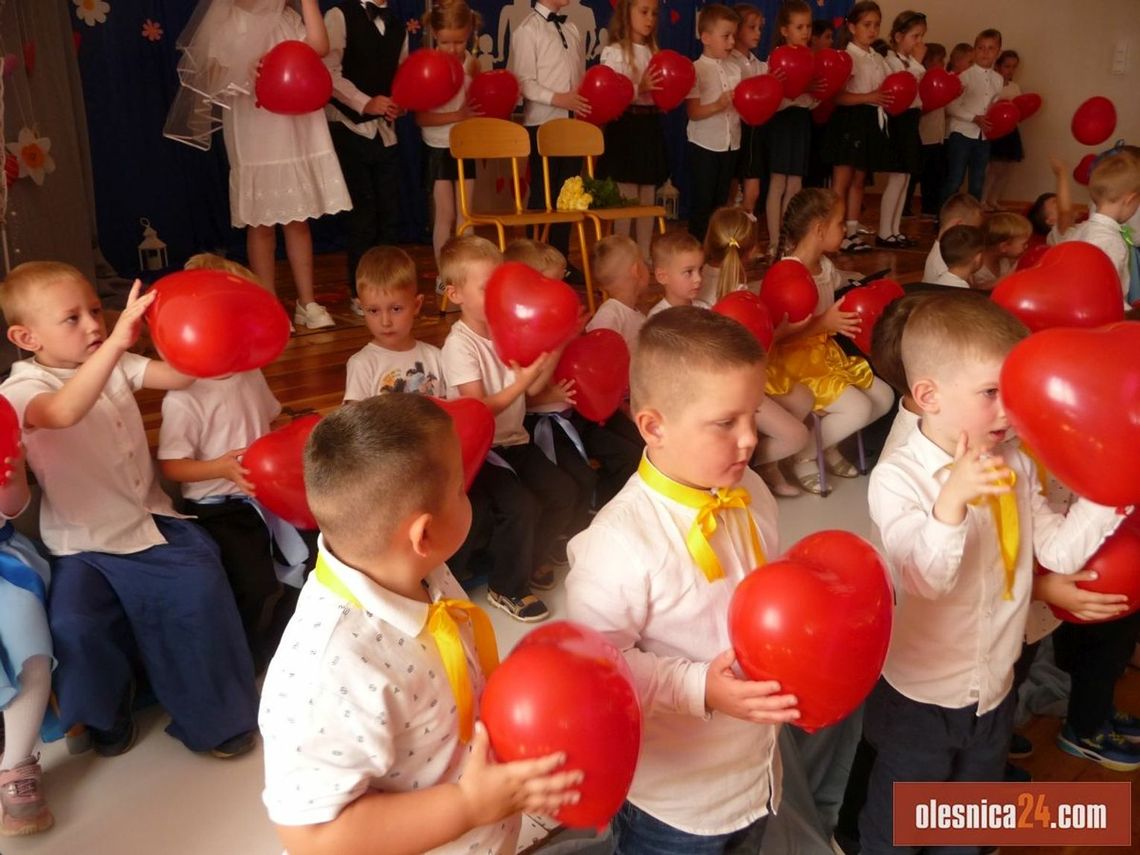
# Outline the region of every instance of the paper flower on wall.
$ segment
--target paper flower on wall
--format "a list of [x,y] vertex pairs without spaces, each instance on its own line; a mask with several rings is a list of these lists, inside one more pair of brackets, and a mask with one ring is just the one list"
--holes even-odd
[[164,31],[159,23],[150,19],[146,19],[143,24],[141,32],[142,37],[152,42],[157,42],[161,40],[164,34]]
[[406,31],[411,34],[418,33],[421,29],[421,22],[417,19],[413,18],[406,21]]
[[86,24],[93,27],[97,24],[105,23],[110,9],[109,3],[104,0],[72,0],[76,8],[76,16]]
[[46,137],[38,137],[31,129],[24,127],[19,132],[17,141],[6,145],[7,150],[18,160],[18,177],[29,177],[38,185],[42,185],[46,174],[54,172],[56,164],[50,154],[51,140]]

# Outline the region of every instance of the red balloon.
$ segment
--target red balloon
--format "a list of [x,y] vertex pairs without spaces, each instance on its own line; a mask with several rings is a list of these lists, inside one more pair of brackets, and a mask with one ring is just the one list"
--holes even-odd
[[843,311],[858,313],[861,320],[861,330],[852,340],[866,354],[871,354],[871,344],[874,326],[890,303],[904,296],[905,292],[899,283],[890,279],[880,279],[871,283],[857,287],[849,291],[843,298]]
[[795,694],[801,716],[794,724],[810,733],[844,719],[865,699],[879,678],[887,652],[892,622],[893,594],[885,564],[868,542],[846,531],[821,531],[802,539],[780,560],[761,566],[748,575],[733,594],[729,610],[729,632],[738,663],[750,680],[778,680],[781,693]]
[[[1082,569],[1096,572],[1099,576],[1095,581],[1077,583],[1077,588],[1102,593],[1127,595],[1127,611],[1108,620],[1116,620],[1140,610],[1140,518],[1134,513],[1125,519],[1115,533],[1104,542]],[[1077,617],[1066,610],[1050,605],[1052,612],[1060,619],[1075,623],[1097,623],[1105,621],[1088,621]]]
[[589,69],[583,78],[577,93],[589,102],[590,110],[583,118],[599,126],[618,118],[630,104],[635,96],[635,90],[629,78],[607,66],[599,64]]
[[898,71],[887,76],[880,87],[880,91],[891,96],[891,101],[882,108],[888,115],[895,116],[900,115],[910,108],[918,93],[918,82],[914,75],[907,71]]
[[1084,145],[1097,145],[1108,139],[1115,130],[1117,119],[1115,107],[1112,101],[1102,96],[1096,96],[1085,101],[1076,109],[1071,122],[1071,129],[1074,137]]
[[509,119],[519,98],[519,84],[514,75],[508,70],[502,69],[480,73],[473,78],[467,94],[468,103],[477,107],[483,116],[502,119]]
[[768,60],[769,72],[783,71],[785,76],[782,86],[784,97],[793,99],[804,93],[811,82],[815,67],[814,57],[810,49],[803,46],[781,45],[773,50]]
[[985,139],[992,141],[1007,135],[1015,129],[1020,118],[1017,107],[1010,100],[1001,100],[993,103],[987,111],[985,117],[991,127],[985,133]]
[[1012,101],[1017,108],[1021,122],[1038,112],[1042,105],[1042,97],[1036,93],[1024,93],[1013,98]]
[[452,419],[460,443],[465,487],[468,491],[482,466],[493,443],[495,428],[494,416],[484,402],[475,398],[465,397],[447,400],[432,397],[431,400],[445,410]]
[[963,87],[961,81],[958,76],[943,69],[928,69],[919,84],[919,94],[921,99],[923,112],[930,112],[945,106],[956,99],[961,95]]
[[1014,347],[1002,367],[1000,381],[1001,395],[1012,427],[1027,445],[1033,448],[1048,471],[1076,493],[1106,506],[1140,504],[1140,364],[1135,357],[1140,351],[1140,322],[1123,322],[1096,329],[1047,329],[1034,334]]
[[608,420],[619,407],[629,388],[630,353],[624,338],[613,329],[597,329],[572,340],[565,349],[553,375],[555,381],[574,380],[575,408],[585,419],[601,424]]
[[814,54],[814,67],[812,80],[813,88],[812,95],[822,102],[828,101],[844,87],[852,71],[852,59],[849,53],[825,47]]
[[305,114],[321,109],[329,100],[332,94],[332,79],[329,71],[315,50],[302,41],[290,40],[277,44],[265,54],[261,61],[255,85],[256,105],[272,112],[289,115]]
[[836,105],[834,99],[822,102],[812,110],[812,118],[814,123],[819,126],[826,125],[835,109]]
[[309,436],[321,417],[315,413],[297,418],[288,424],[257,439],[248,448],[241,459],[242,466],[249,471],[248,480],[255,486],[255,499],[273,513],[300,529],[316,530],[318,525],[308,505],[303,475],[303,451]]
[[768,307],[760,297],[747,290],[739,290],[730,293],[721,299],[712,307],[713,311],[737,321],[747,328],[757,339],[766,352],[771,349],[774,334],[773,323]]
[[505,262],[495,269],[487,283],[485,295],[485,312],[495,350],[504,362],[528,366],[544,353],[555,350],[575,335],[579,327],[580,302],[575,292],[565,283],[545,277],[521,262]]
[[408,110],[420,112],[436,109],[449,101],[463,87],[464,73],[462,65],[454,55],[439,49],[422,48],[411,53],[396,71],[392,86],[392,99],[400,106]]
[[673,110],[683,102],[691,91],[696,79],[695,69],[691,60],[672,50],[659,50],[651,59],[647,65],[646,74],[656,73],[660,87],[652,90],[651,94],[655,104],[663,111]]
[[1104,252],[1094,245],[1073,240],[1046,249],[1035,266],[1009,274],[998,283],[991,295],[992,300],[1015,315],[1033,332],[1053,327],[1097,327],[1123,320],[1123,303],[1120,280],[1112,263]]
[[566,754],[565,770],[581,770],[585,776],[579,787],[580,802],[562,807],[554,817],[569,827],[600,828],[607,824],[623,803],[635,772],[641,737],[641,711],[633,680],[622,654],[593,629],[561,620],[530,632],[488,678],[479,710],[496,757],[503,762],[540,757],[560,751]]
[[153,342],[161,357],[180,372],[202,378],[217,377],[259,368],[274,361],[284,349],[290,337],[289,319],[281,305],[274,296],[253,282],[223,271],[199,269],[173,273],[158,280],[153,287],[156,297],[146,314]]
[[735,89],[733,95],[733,105],[741,117],[742,121],[751,126],[761,125],[768,121],[776,112],[784,96],[783,84],[770,74],[762,74],[743,80]]
[[1093,167],[1098,155],[1094,154],[1086,154],[1080,161],[1074,169],[1072,174],[1075,182],[1085,186],[1087,186],[1090,180]]
[[0,396],[0,487],[7,485],[12,471],[3,462],[9,458],[16,458],[20,456],[21,427],[16,413],[7,398]]
[[1043,256],[1051,247],[1046,243],[1040,243],[1035,245],[1031,245],[1018,259],[1016,266],[1016,270],[1020,271],[1037,266]]
[[773,322],[778,325],[786,315],[789,322],[795,323],[809,317],[816,307],[818,300],[818,291],[809,270],[798,259],[783,259],[769,268],[762,281],[760,291],[760,298],[767,306]]

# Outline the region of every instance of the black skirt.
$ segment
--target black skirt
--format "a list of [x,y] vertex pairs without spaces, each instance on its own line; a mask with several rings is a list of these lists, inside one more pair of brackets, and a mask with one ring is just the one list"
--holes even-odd
[[605,149],[597,164],[597,175],[601,178],[612,178],[615,182],[657,186],[664,183],[670,174],[664,140],[664,131],[660,110],[646,105],[633,105],[618,118],[604,127]]
[[767,122],[769,167],[771,173],[796,176],[805,176],[809,169],[812,123],[811,112],[807,108],[792,106],[778,112]]
[[1015,128],[1012,132],[990,143],[990,160],[1020,162],[1024,156],[1022,142],[1019,129]]
[[[457,162],[448,149],[433,147],[424,142],[423,147],[423,160],[424,180],[429,192],[436,181],[458,181],[458,166]],[[475,163],[474,159],[469,159],[466,168],[466,178],[471,179],[475,178]]]
[[861,171],[889,171],[891,165],[886,133],[879,125],[878,109],[872,105],[837,106],[827,124],[822,151],[824,161],[836,166],[849,166]]
[[767,126],[752,126],[742,123],[741,128],[741,141],[737,163],[737,176],[738,180],[758,179],[762,178],[768,173],[767,152]]
[[919,131],[919,123],[921,116],[921,109],[911,108],[897,116],[889,116],[888,123],[889,147],[892,165],[891,171],[911,175],[920,174],[922,162],[921,151],[922,146]]

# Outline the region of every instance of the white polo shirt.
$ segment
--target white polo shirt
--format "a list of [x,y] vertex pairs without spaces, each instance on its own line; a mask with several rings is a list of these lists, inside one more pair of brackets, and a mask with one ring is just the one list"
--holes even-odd
[[[496,354],[491,340],[476,333],[460,319],[453,324],[442,349],[442,370],[447,379],[449,399],[459,397],[458,387],[469,382],[482,381],[485,395],[493,395],[514,383],[517,375]],[[495,434],[493,440],[494,446],[512,446],[526,444],[530,438],[524,426],[526,410],[525,394],[520,394],[512,403],[495,416]]]
[[998,97],[1004,85],[1004,81],[1000,74],[992,69],[984,69],[976,65],[972,65],[958,75],[963,85],[963,93],[946,107],[948,123],[947,134],[958,133],[972,139],[982,139],[982,129],[972,120],[979,115],[984,115],[990,106]]
[[1123,298],[1127,307],[1127,296],[1130,284],[1129,259],[1129,248],[1123,237],[1121,224],[1105,214],[1094,212],[1084,222],[1076,224],[1065,233],[1060,242],[1081,241],[1092,244],[1105,252],[1114,266],[1121,284]]
[[[711,151],[725,152],[739,149],[741,136],[741,119],[735,108],[730,104],[724,110],[703,119],[689,120],[687,128],[687,141]],[[741,81],[741,65],[730,58],[720,60],[703,55],[694,62],[696,78],[693,88],[688,95],[688,99],[698,99],[700,104],[705,105],[716,101],[726,92],[732,92]]]
[[947,268],[937,277],[933,280],[933,284],[949,286],[967,289],[972,288],[969,282],[951,271]]
[[647,316],[635,309],[628,306],[616,299],[610,298],[603,302],[586,326],[587,333],[596,329],[610,329],[619,333],[625,341],[629,349],[631,355],[635,352],[639,333],[641,328],[647,320]]

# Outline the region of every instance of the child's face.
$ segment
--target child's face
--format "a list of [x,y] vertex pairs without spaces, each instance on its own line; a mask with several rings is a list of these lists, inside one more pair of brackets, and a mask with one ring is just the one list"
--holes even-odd
[[402,351],[414,348],[415,340],[412,331],[415,319],[418,315],[424,298],[410,289],[382,292],[371,289],[361,291],[359,297],[366,325],[373,337],[375,343],[386,349]]
[[556,12],[568,5],[572,0],[542,0],[542,5],[546,6],[549,9]]
[[644,44],[656,33],[658,18],[658,0],[634,0],[630,6],[630,28],[635,42]]
[[857,22],[847,24],[852,36],[852,40],[860,47],[866,49],[878,38],[881,24],[881,14],[874,12],[869,12],[861,17]]
[[1051,197],[1045,201],[1043,206],[1044,220],[1051,227],[1057,224],[1059,212],[1058,203],[1056,197]]
[[[942,376],[934,380],[917,382],[914,387],[915,399],[934,432],[933,438],[944,448],[955,446],[961,433],[966,432],[970,448],[990,449],[1005,440],[1009,434],[1009,423],[999,393],[999,380],[1003,359],[990,357],[982,358],[964,358],[942,371]],[[922,387],[924,382],[930,382],[930,388]]]
[[49,367],[73,369],[87,361],[107,337],[105,320],[98,296],[85,279],[64,278],[53,281],[29,297],[24,323],[13,328],[23,327],[28,335],[18,345],[33,352],[38,362]]
[[736,48],[742,52],[747,53],[755,49],[760,44],[763,22],[761,15],[751,14],[740,25],[735,36]]
[[565,264],[558,264],[560,265],[547,267],[539,271],[545,277],[559,281],[564,281],[567,272]]
[[1010,83],[1013,79],[1019,63],[1018,59],[1012,57],[1008,57],[1001,62],[997,69],[1006,83]]
[[995,39],[987,38],[977,40],[974,47],[973,59],[974,63],[983,68],[988,69],[992,68],[1001,48],[1001,44]]
[[715,59],[723,59],[727,57],[734,47],[736,26],[735,22],[722,20],[716,22],[710,29],[701,33],[700,38],[705,54]]
[[1015,259],[1020,257],[1028,247],[1030,235],[1023,237],[1014,238],[1001,242],[998,247],[998,255],[1003,258]]
[[667,297],[673,304],[689,304],[698,296],[701,284],[701,268],[703,261],[703,252],[697,251],[675,253],[662,267],[655,268],[655,277],[662,286]]
[[808,14],[802,13],[792,13],[787,25],[780,27],[780,33],[788,44],[794,46],[807,46],[811,38],[812,17]]
[[972,65],[974,60],[974,53],[972,50],[967,52],[959,54],[956,58],[952,59],[949,70],[953,73],[960,73]]
[[822,251],[830,253],[838,251],[845,236],[844,219],[844,208],[837,205],[830,215],[819,227]]
[[897,52],[903,56],[911,56],[924,42],[926,31],[926,24],[917,24],[898,37],[895,45]]
[[437,48],[462,60],[465,56],[471,36],[470,28],[462,29],[442,29],[435,34]]
[[457,287],[453,285],[448,285],[448,299],[461,307],[461,315],[464,321],[482,326],[486,325],[486,318],[484,305],[486,284],[496,264],[488,260],[477,259],[466,264],[465,279],[462,285]]
[[809,46],[813,52],[825,49],[831,49],[833,46],[833,31],[828,29],[818,36],[812,36],[809,42]]
[[434,539],[431,544],[434,548],[433,554],[438,555],[441,562],[452,556],[462,545],[468,534],[472,518],[471,505],[465,489],[461,450],[457,433],[452,429],[449,433],[449,439],[444,444],[448,475],[442,499],[434,514],[429,533]]

